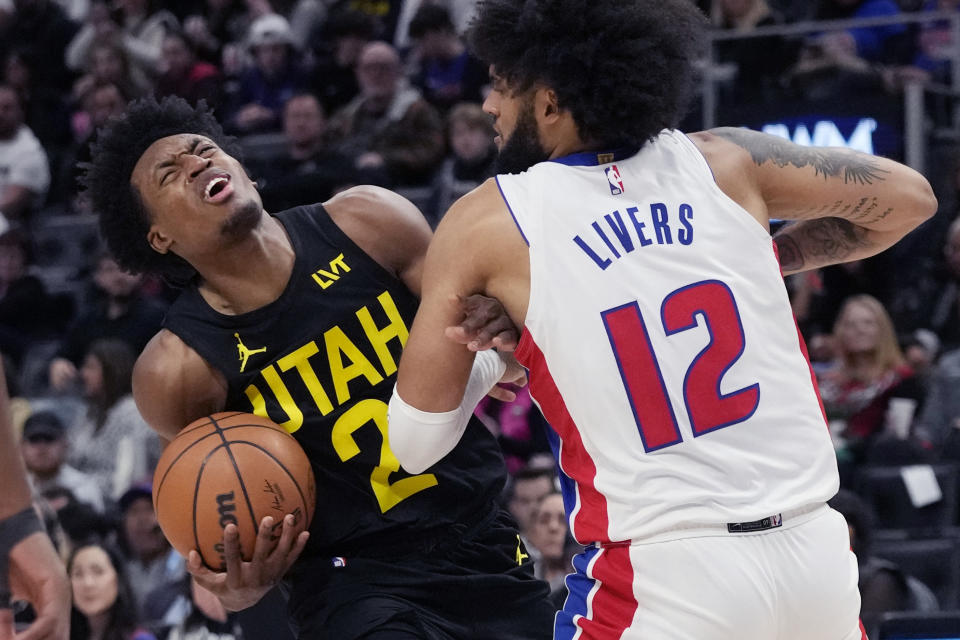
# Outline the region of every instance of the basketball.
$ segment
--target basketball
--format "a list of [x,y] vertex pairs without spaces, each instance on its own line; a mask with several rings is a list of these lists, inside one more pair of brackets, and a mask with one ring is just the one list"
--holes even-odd
[[201,418],[183,428],[162,454],[154,474],[153,499],[157,519],[164,534],[174,548],[185,557],[191,549],[197,549],[205,566],[215,570],[224,570],[223,529],[231,522],[238,527],[241,552],[245,562],[251,559],[260,522],[265,516],[272,516],[276,524],[275,536],[279,537],[284,516],[289,513],[294,516],[297,533],[309,527],[315,504],[315,481],[309,460],[297,441],[280,426],[265,418],[250,413],[222,412]]

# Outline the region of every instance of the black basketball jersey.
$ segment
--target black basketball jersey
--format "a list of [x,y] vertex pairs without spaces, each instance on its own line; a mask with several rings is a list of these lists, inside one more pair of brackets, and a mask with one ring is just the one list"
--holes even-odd
[[387,444],[387,404],[394,388],[399,357],[419,301],[402,283],[365,253],[332,221],[322,205],[296,207],[276,215],[291,239],[296,257],[289,283],[275,302],[241,315],[223,315],[207,305],[195,285],[183,291],[169,311],[163,324],[224,375],[228,384],[227,410],[252,412],[270,418],[294,435],[310,458],[316,478],[317,502],[307,554],[338,556],[354,550],[390,544],[391,537],[441,528],[488,510],[502,488],[505,471],[497,442],[480,422],[473,418],[456,449],[424,474],[406,474]]

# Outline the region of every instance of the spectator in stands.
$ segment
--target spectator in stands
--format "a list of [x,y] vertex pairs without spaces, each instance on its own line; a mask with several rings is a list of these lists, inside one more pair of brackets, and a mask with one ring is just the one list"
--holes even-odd
[[54,412],[42,411],[31,415],[24,423],[21,446],[21,451],[34,488],[37,492],[42,493],[54,487],[68,488],[78,501],[85,503],[99,512],[104,512],[104,504],[102,492],[95,478],[72,467],[66,463],[69,444],[64,424]]
[[[732,84],[733,90],[729,97],[733,106],[745,100],[769,100],[779,87],[781,74],[796,60],[799,47],[790,39],[780,36],[767,36],[738,40],[719,40],[715,46],[715,62],[722,64],[733,64],[736,68],[736,75]],[[771,7],[766,0],[720,0],[715,6],[713,21],[715,27],[747,35],[755,28],[781,25],[786,23],[785,17],[776,9]]]
[[116,4],[120,14],[114,17],[105,3],[96,2],[92,5],[86,22],[70,43],[65,54],[66,65],[75,72],[85,68],[94,44],[113,38],[119,43],[129,58],[131,73],[140,86],[150,86],[159,71],[163,39],[167,31],[178,28],[178,21],[168,10],[155,8],[150,0],[119,0]]
[[129,98],[117,84],[105,83],[93,87],[82,99],[83,110],[82,114],[75,114],[76,133],[78,141],[74,143],[66,155],[67,159],[61,169],[57,184],[63,200],[70,202],[73,211],[92,214],[91,206],[83,193],[79,191],[78,177],[84,164],[91,161],[91,148],[96,139],[97,130],[105,124],[110,117],[121,114],[124,110]]
[[889,402],[892,397],[911,399],[918,403],[922,400],[921,392],[913,378],[913,373],[906,365],[891,321],[882,304],[872,296],[858,295],[850,298],[843,304],[834,327],[833,337],[837,358],[833,365],[817,374],[823,404],[833,432],[842,442],[838,454],[841,465],[841,482],[848,481],[853,468],[865,459],[874,438],[883,432]]
[[25,117],[25,124],[34,132],[49,156],[69,145],[71,139],[69,111],[64,93],[61,89],[43,85],[37,79],[40,74],[37,70],[45,65],[44,55],[40,55],[33,49],[13,49],[6,57],[2,70],[3,82],[13,88],[19,94]]
[[[954,47],[951,23],[947,19],[920,24],[917,35],[917,49],[912,65],[927,72],[934,81],[946,84],[951,83],[951,65],[954,55]],[[960,0],[923,0],[921,11],[925,12],[942,11],[960,11]]]
[[155,300],[140,295],[142,276],[129,274],[121,270],[113,258],[105,251],[96,256],[94,263],[93,282],[96,290],[94,302],[82,312],[66,334],[56,355],[49,367],[50,386],[57,391],[67,391],[77,380],[77,369],[93,341],[100,338],[116,338],[125,341],[135,354],[139,354],[148,341],[160,328],[165,308]]
[[872,629],[883,613],[895,611],[934,611],[939,608],[936,597],[930,589],[919,580],[907,574],[895,564],[872,555],[874,516],[861,498],[851,491],[842,489],[828,502],[829,506],[843,515],[848,525],[852,550],[857,557],[859,568],[859,587],[861,595],[861,618],[866,629]]
[[50,184],[50,173],[47,155],[36,136],[24,122],[24,115],[20,98],[13,88],[0,84],[0,215],[0,231],[4,226],[4,221],[25,220],[34,209],[42,204]]
[[960,216],[952,222],[947,231],[943,252],[944,260],[925,282],[915,283],[916,288],[921,291],[917,321],[919,325],[935,332],[940,339],[944,350],[960,349]]
[[16,364],[20,364],[21,358],[34,339],[50,335],[64,327],[63,321],[67,319],[65,315],[59,315],[41,280],[28,272],[31,254],[30,239],[22,230],[12,229],[0,234],[0,352],[11,357]]
[[243,0],[207,0],[200,5],[192,7],[193,12],[184,19],[183,30],[192,43],[200,58],[218,66],[223,58],[224,47],[230,43],[241,42],[247,34],[252,17]]
[[357,158],[357,166],[361,168],[384,166],[395,186],[427,185],[441,162],[444,149],[442,120],[436,110],[425,101],[418,90],[410,86],[403,74],[399,55],[392,46],[384,42],[373,42],[366,45],[361,53],[357,67],[357,78],[361,93],[333,116],[330,125],[331,135],[343,152]]
[[431,225],[435,228],[452,203],[476,187],[495,172],[496,147],[493,142],[495,134],[490,117],[477,104],[463,103],[451,109],[447,119],[447,131],[450,152],[441,166],[434,181],[430,204],[424,213]]
[[521,536],[533,556],[535,549],[530,541],[534,513],[540,500],[549,493],[555,490],[555,478],[556,472],[551,468],[528,467],[520,470],[511,476],[507,489],[506,504],[507,508],[516,520]]
[[315,96],[305,93],[296,95],[285,104],[283,114],[283,129],[287,144],[283,155],[264,157],[261,162],[249,161],[247,165],[257,181],[259,191],[265,207],[268,211],[279,211],[295,206],[325,201],[342,188],[358,182],[357,173],[353,168],[351,158],[325,146],[323,137],[326,125],[323,109]]
[[126,343],[113,339],[104,339],[93,342],[85,356],[81,372],[88,411],[81,421],[70,429],[71,450],[69,462],[78,469],[94,476],[108,499],[117,500],[133,483],[152,474],[160,455],[161,445],[155,432],[149,428],[138,411],[131,394],[131,383],[134,360],[134,355]]
[[74,84],[72,96],[74,103],[82,105],[84,99],[95,87],[112,84],[118,87],[123,95],[131,99],[147,93],[152,85],[145,82],[144,78],[138,78],[131,70],[128,53],[114,37],[107,37],[103,40],[92,43],[88,63],[84,66],[85,72]]
[[[894,62],[891,58],[899,53],[902,61],[902,51],[907,33],[907,28],[902,23],[882,26],[868,27],[858,27],[839,32],[832,32],[819,37],[820,43],[826,52],[838,56],[855,56],[869,62]],[[895,0],[820,0],[815,19],[821,20],[863,18],[898,15],[901,11]]]
[[310,83],[311,93],[318,96],[326,113],[332,114],[351,100],[360,92],[356,74],[356,66],[361,52],[366,45],[373,40],[376,30],[376,23],[372,17],[363,12],[347,9],[342,9],[332,13],[313,41],[320,43],[315,53],[317,62],[312,73]]
[[198,60],[192,43],[182,31],[169,31],[163,40],[161,65],[162,73],[155,84],[155,95],[159,98],[169,95],[178,95],[194,105],[202,99],[215,110],[220,104],[221,97],[220,90],[221,79],[218,69],[210,63]]
[[156,621],[155,625],[164,631],[160,634],[161,640],[241,640],[242,632],[235,616],[228,612],[217,597],[186,575],[183,579],[170,583],[148,594],[146,601],[145,620]]
[[67,572],[71,582],[73,597],[70,640],[156,640],[154,635],[138,627],[137,613],[119,554],[105,543],[91,542],[73,550],[67,564]]
[[124,553],[124,565],[138,612],[146,612],[148,594],[169,583],[183,579],[186,574],[184,559],[170,546],[159,527],[153,505],[151,484],[147,483],[137,483],[124,492],[119,501],[121,516],[121,549]]
[[53,486],[41,492],[42,496],[54,511],[67,539],[66,547],[68,551],[73,549],[92,539],[114,539],[117,534],[114,518],[95,510],[87,504],[79,501],[69,489],[58,486]]
[[421,91],[426,100],[444,114],[456,104],[462,102],[473,102],[478,104],[483,101],[482,88],[489,84],[488,67],[472,56],[455,30],[447,8],[435,4],[423,3],[410,23],[409,32],[414,45],[413,53],[420,66],[413,82]]
[[71,75],[63,63],[65,48],[77,32],[78,26],[67,17],[59,5],[54,0],[13,0],[14,11],[11,19],[0,26],[0,59],[10,51],[19,50],[28,50],[45,63],[36,66],[33,81],[35,87],[61,93],[70,87]]
[[918,433],[928,442],[939,457],[953,461],[960,461],[960,385],[960,348],[945,353],[940,359],[929,381],[927,394],[917,427]]
[[572,572],[571,563],[573,555],[569,551],[569,529],[562,494],[555,489],[542,496],[533,512],[530,539],[532,543],[539,552],[535,565],[535,575],[549,584],[551,591],[551,598],[561,609],[566,596],[567,591],[564,581],[566,575]]
[[236,133],[242,134],[280,130],[283,105],[304,86],[305,78],[300,66],[290,26],[286,19],[276,14],[268,14],[257,19],[251,24],[247,42],[253,55],[254,64],[240,75],[237,92],[228,98],[227,113],[227,127]]

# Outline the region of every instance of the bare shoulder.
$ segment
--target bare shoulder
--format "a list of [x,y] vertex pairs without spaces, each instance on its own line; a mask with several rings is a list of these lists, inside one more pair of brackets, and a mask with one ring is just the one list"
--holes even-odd
[[768,213],[758,176],[755,170],[757,166],[749,146],[743,139],[752,139],[752,134],[766,138],[765,134],[729,127],[687,134],[691,141],[697,146],[710,168],[717,184],[724,193],[744,209],[764,227],[768,226]]
[[431,237],[431,229],[419,209],[407,199],[387,189],[369,185],[362,185],[345,190],[323,204],[332,219],[362,250],[392,273],[401,274],[410,262],[423,256]]
[[147,345],[137,360],[133,373],[133,395],[140,413],[150,426],[166,439],[171,439],[188,423],[204,415],[222,410],[226,401],[226,383],[222,376],[195,351],[169,330],[161,330]]
[[509,209],[494,178],[489,178],[453,203],[436,230],[438,234],[449,230],[466,231],[494,230],[505,221],[510,221]]

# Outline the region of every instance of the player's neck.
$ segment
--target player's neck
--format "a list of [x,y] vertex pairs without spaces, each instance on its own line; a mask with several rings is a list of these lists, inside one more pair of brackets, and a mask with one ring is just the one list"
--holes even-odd
[[199,291],[206,302],[218,312],[228,315],[238,315],[264,306],[276,300],[284,291],[293,271],[295,256],[290,240],[281,224],[274,217],[266,216],[260,226],[252,232],[247,240],[217,254],[211,261],[194,265],[200,275]]

